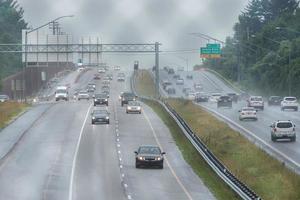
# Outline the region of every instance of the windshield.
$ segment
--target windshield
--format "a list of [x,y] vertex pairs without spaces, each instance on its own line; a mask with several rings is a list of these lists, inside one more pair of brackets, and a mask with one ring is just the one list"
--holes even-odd
[[95,110],[94,109],[93,114],[105,114],[105,115],[109,113],[105,110]]
[[140,147],[139,149],[139,153],[142,154],[160,154],[161,152],[159,148],[157,147]]
[[95,98],[107,98],[106,94],[97,94],[96,93]]
[[65,90],[56,90],[56,93],[67,93],[67,91]]

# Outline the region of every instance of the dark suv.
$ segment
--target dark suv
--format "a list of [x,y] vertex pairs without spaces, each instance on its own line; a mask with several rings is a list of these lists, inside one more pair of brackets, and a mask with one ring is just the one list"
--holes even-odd
[[137,155],[135,156],[136,160],[136,168],[138,168],[142,166],[157,166],[161,169],[163,169],[163,163],[164,157],[162,156],[166,153],[165,152],[161,152],[161,150],[158,146],[146,145],[144,146],[140,146],[137,151],[133,152]]
[[271,106],[280,106],[281,104],[281,100],[282,102],[283,98],[279,96],[270,96],[268,100],[268,105]]
[[121,101],[121,106],[125,105],[123,104],[128,104],[129,101],[134,101],[136,100],[136,96],[132,93],[130,92],[125,92],[122,94]]
[[108,102],[107,95],[105,94],[95,94],[94,102],[94,106],[99,105],[104,105],[108,106]]
[[217,105],[218,109],[220,107],[227,107],[232,108],[232,101],[231,97],[227,96],[220,96],[217,101]]

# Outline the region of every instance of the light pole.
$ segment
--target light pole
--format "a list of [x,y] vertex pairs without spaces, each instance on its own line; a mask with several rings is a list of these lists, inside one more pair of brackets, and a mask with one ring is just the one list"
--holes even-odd
[[26,94],[26,90],[25,73],[26,72],[25,68],[27,68],[27,54],[28,48],[27,46],[28,34],[44,27],[59,20],[63,18],[72,17],[74,17],[74,15],[64,15],[66,16],[62,16],[50,21],[51,22],[49,22],[38,27],[30,30],[26,30],[25,33],[25,53],[24,58],[23,71],[23,75],[22,80],[23,78],[22,85],[22,94],[23,98],[27,103]]

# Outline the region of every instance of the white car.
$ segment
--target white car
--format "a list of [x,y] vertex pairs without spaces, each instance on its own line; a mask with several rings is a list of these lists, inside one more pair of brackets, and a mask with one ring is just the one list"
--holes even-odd
[[129,101],[127,107],[126,106],[126,111],[127,115],[129,113],[137,113],[141,114],[142,110],[141,105],[138,101]]
[[80,91],[78,94],[77,98],[80,102],[81,99],[84,99],[89,100],[90,96],[87,91]]
[[184,84],[184,80],[182,78],[178,78],[176,81],[176,85],[183,85]]
[[281,110],[284,111],[286,109],[295,109],[293,110],[298,111],[298,105],[297,98],[295,97],[284,97],[283,101],[281,101]]
[[116,71],[120,71],[121,67],[120,69],[120,66],[114,66],[114,70]]
[[260,110],[264,110],[264,102],[262,96],[250,96],[248,100],[248,107],[252,107],[262,109]]
[[187,93],[187,99],[194,101],[196,96],[197,96],[198,92],[191,91]]
[[294,123],[289,120],[286,121],[280,120],[273,122],[270,127],[271,127],[271,140],[273,141],[277,141],[277,139],[290,139],[293,143],[296,139],[296,134],[295,127]]
[[98,73],[105,73],[106,72],[105,68],[98,68]]
[[222,96],[221,93],[212,93],[209,98],[209,101],[212,102],[216,103],[221,96]]
[[9,100],[9,99],[8,95],[0,95],[0,102],[5,102]]
[[252,107],[244,107],[240,110],[239,111],[239,120],[241,121],[246,119],[250,119],[257,120],[257,111]]
[[201,84],[199,83],[195,83],[194,86],[195,90],[202,90],[203,88]]

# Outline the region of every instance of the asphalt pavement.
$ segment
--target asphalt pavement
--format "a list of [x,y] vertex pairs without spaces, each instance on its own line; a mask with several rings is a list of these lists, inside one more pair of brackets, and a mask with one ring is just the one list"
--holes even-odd
[[[296,131],[299,133],[300,122],[299,111],[281,111],[279,106],[268,106],[265,100],[265,110],[257,112],[258,120],[256,121],[239,121],[239,110],[246,105],[246,101],[242,100],[237,103],[233,103],[233,109],[225,108],[217,108],[216,103],[209,102],[207,103],[198,103],[202,106],[223,119],[236,129],[242,133],[257,145],[264,149],[273,156],[281,161],[286,162],[286,165],[294,170],[298,173],[300,173],[300,143],[298,139],[294,142],[285,141],[271,142],[270,127],[271,123],[278,120],[292,120],[296,125]],[[183,87],[188,87],[193,89],[193,83],[201,83],[203,87],[203,92],[210,94],[216,92],[224,93],[237,92],[213,74],[207,71],[199,71],[193,72],[193,80],[187,80],[185,76],[187,72],[178,72],[185,80],[184,86],[177,86],[175,83],[175,79],[173,79],[173,75],[168,75],[165,71],[161,70],[161,80],[170,80],[176,88],[176,94],[172,97],[186,97],[182,91]]]
[[[103,124],[91,125],[90,111],[94,109],[93,100],[79,101],[73,99],[67,102],[63,101],[56,102],[52,100],[44,104],[36,105],[10,125],[0,132],[0,154],[2,158],[0,164],[0,199],[33,200],[42,199],[46,200],[67,199],[103,199],[108,200],[137,199],[141,200],[160,199],[214,199],[214,197],[185,161],[175,144],[168,129],[156,114],[149,107],[143,105],[143,114],[125,114],[125,107],[121,107],[118,98],[121,91],[128,91],[130,73],[127,73],[127,82],[116,82],[116,72],[114,72],[114,79],[111,84],[111,90],[108,109],[110,113],[110,125]],[[143,144],[157,144],[167,152],[164,169],[136,169],[133,151]],[[101,85],[101,81],[92,80],[95,69],[85,73],[75,85],[74,81],[75,75],[67,76],[63,83],[71,83],[70,96],[77,90],[85,88],[89,82],[96,82],[98,92]]]

